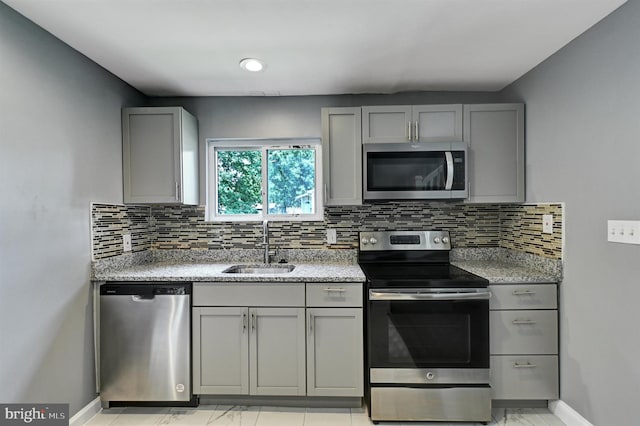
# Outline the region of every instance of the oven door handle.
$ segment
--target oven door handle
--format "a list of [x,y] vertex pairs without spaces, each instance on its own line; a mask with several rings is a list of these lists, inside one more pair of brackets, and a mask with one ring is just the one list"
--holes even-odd
[[409,301],[414,300],[430,300],[445,301],[468,300],[489,300],[491,296],[491,291],[482,289],[481,290],[465,291],[406,291],[397,292],[389,291],[383,291],[369,290],[369,300],[376,301],[382,301],[405,300]]

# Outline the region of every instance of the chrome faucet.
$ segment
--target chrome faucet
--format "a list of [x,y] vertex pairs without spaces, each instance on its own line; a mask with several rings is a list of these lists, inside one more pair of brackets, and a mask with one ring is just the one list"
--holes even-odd
[[263,233],[264,255],[264,261],[265,265],[270,263],[269,247],[268,224],[268,221],[264,219],[263,224]]

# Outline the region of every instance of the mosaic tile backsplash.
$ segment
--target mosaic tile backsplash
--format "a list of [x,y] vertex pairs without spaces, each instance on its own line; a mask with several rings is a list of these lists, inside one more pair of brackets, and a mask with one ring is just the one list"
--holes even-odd
[[[502,247],[555,259],[561,259],[562,231],[562,204],[521,205],[470,205],[449,203],[401,202],[386,202],[356,206],[326,207],[324,221],[306,222],[269,222],[270,246],[275,249],[353,249],[358,247],[358,231],[387,230],[438,229],[450,231],[454,247]],[[122,254],[122,234],[131,232],[133,251],[186,249],[190,250],[263,248],[262,222],[205,222],[205,206],[132,206],[93,204],[91,213],[93,233],[93,256],[96,261]],[[541,234],[542,214],[554,214],[554,234]],[[336,228],[338,244],[326,245],[326,228]]]

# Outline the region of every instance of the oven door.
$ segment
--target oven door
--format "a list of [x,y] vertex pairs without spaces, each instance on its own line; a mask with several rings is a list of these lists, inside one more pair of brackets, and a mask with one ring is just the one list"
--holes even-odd
[[452,143],[443,149],[427,144],[399,144],[364,144],[363,149],[363,196],[365,200],[388,199],[430,199],[465,198],[469,195],[466,186],[466,145],[462,143]]
[[485,288],[462,289],[369,289],[368,320],[368,356],[370,368],[413,369],[419,368],[456,369],[489,369],[489,290]]

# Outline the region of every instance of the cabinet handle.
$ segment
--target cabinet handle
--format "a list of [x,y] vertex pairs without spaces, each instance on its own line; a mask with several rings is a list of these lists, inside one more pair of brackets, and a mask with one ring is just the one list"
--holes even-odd
[[252,332],[254,332],[255,334],[256,328],[256,317],[254,312],[252,312],[251,315],[251,322]]
[[512,322],[513,324],[518,325],[529,325],[536,324],[536,321],[529,319],[514,319]]
[[246,331],[247,327],[247,316],[246,312],[244,312],[242,317],[243,333]]
[[334,292],[342,293],[346,292],[346,289],[344,288],[324,288],[324,292],[325,291],[329,293]]
[[517,362],[514,363],[513,367],[516,368],[534,368],[538,366],[535,364],[533,364],[527,361],[527,363],[525,364],[521,364]]
[[409,121],[408,123],[407,121],[406,136],[408,141],[410,142],[411,140],[411,121]]
[[324,200],[324,204],[327,204],[327,192],[328,192],[327,188],[327,184],[326,183],[322,186],[324,187],[323,189],[324,193],[323,196]]
[[309,335],[312,335],[313,329],[313,324],[314,316],[311,314],[309,314]]
[[417,141],[419,140],[419,123],[417,120],[415,123],[414,140]]
[[176,201],[180,201],[180,185],[178,181],[176,181],[175,184],[175,193]]
[[517,296],[528,295],[535,295],[536,293],[535,291],[526,289],[528,290],[514,290],[512,293],[512,294]]

